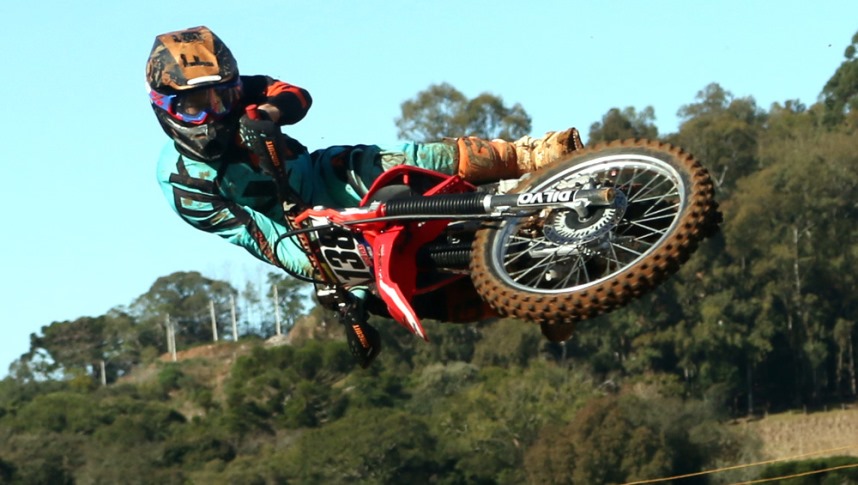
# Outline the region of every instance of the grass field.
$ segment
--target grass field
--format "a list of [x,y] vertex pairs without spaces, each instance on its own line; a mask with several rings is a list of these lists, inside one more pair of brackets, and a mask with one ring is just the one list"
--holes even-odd
[[[798,412],[789,412],[767,416],[758,420],[747,421],[740,424],[756,434],[762,442],[762,451],[764,459],[775,459],[792,458],[799,459],[841,455],[858,456],[858,409],[840,409],[821,412],[806,413]],[[812,454],[805,457],[798,457],[806,454]]]

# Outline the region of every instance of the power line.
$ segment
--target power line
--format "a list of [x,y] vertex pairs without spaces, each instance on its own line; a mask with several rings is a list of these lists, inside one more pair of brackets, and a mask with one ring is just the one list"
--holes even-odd
[[[655,483],[692,477],[734,470],[786,461],[792,461],[799,458],[815,455],[830,453],[858,447],[858,443],[824,450],[816,451],[793,456],[752,463],[719,468],[710,470],[675,476],[653,479],[625,483],[624,485],[637,485]],[[858,464],[845,466],[848,467],[856,467]],[[758,482],[744,482],[747,483],[760,483]],[[842,467],[836,467],[832,469],[844,468]],[[762,481],[768,481],[771,479],[766,479]],[[822,470],[826,472],[831,470]]]
[[816,474],[824,473],[841,469],[858,468],[858,464],[852,464],[850,465],[845,465],[818,470],[782,476],[736,483],[732,485],[748,485],[762,483],[771,481],[788,479]]

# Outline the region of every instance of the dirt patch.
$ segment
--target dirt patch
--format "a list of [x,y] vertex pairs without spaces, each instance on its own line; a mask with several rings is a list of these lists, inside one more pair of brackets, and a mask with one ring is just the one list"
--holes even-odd
[[[243,354],[251,347],[247,344],[228,342],[216,343],[199,346],[176,352],[176,360],[180,361],[197,358],[233,358],[238,354]],[[172,357],[170,353],[166,353],[159,356],[159,361],[164,362],[172,362]]]
[[823,412],[808,413],[791,412],[768,416],[760,420],[745,422],[739,425],[757,434],[762,442],[762,454],[765,459],[778,459],[813,453],[809,458],[842,455],[858,456],[858,409],[842,409]]

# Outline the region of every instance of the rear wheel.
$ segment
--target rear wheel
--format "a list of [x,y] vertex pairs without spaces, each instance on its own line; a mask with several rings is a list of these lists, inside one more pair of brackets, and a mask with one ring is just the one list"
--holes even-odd
[[569,337],[576,321],[616,309],[653,288],[686,261],[702,239],[716,228],[720,217],[714,197],[713,185],[706,169],[681,149],[659,142],[643,140],[627,140],[604,144],[578,152],[566,161],[558,162],[533,173],[516,187],[515,192],[559,190],[573,188],[613,188],[616,194],[610,207],[595,207],[580,213],[570,209],[549,209],[530,216],[513,218],[482,227],[476,234],[471,271],[476,290],[499,313],[541,323],[546,336],[555,342]]

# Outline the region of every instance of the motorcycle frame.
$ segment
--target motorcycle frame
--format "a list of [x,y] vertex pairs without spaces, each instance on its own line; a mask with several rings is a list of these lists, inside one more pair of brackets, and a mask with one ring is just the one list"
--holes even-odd
[[[428,341],[428,337],[412,304],[414,295],[436,290],[465,276],[452,273],[449,278],[425,288],[417,288],[417,253],[424,245],[438,238],[454,219],[473,219],[496,220],[510,213],[532,213],[541,209],[562,207],[579,211],[589,206],[606,206],[612,203],[615,195],[613,189],[579,189],[494,195],[487,193],[477,193],[477,187],[455,175],[448,175],[414,166],[400,165],[384,172],[374,182],[357,207],[340,210],[328,208],[313,208],[305,210],[295,218],[296,224],[309,227],[286,235],[316,231],[319,244],[314,244],[312,257],[317,263],[317,270],[329,284],[344,289],[374,284],[375,292],[385,304],[391,317],[414,334]],[[381,189],[395,185],[406,187],[418,196],[404,199],[378,200]],[[331,231],[333,236],[325,242],[325,231]],[[334,232],[345,230],[349,237]]]

